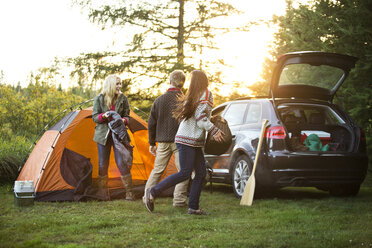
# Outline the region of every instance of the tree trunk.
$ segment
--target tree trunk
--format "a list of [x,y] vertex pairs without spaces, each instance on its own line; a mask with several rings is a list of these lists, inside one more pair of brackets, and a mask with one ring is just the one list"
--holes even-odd
[[177,60],[178,64],[184,64],[184,31],[185,33],[184,26],[184,0],[178,0],[179,4],[180,4],[179,11],[179,23],[178,27],[177,46],[178,49],[177,54]]

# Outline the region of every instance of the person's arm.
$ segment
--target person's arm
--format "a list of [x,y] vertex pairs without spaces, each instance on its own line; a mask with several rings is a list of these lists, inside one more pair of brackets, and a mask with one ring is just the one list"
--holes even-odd
[[156,135],[157,117],[157,113],[156,108],[157,102],[156,99],[152,106],[150,113],[150,115],[148,121],[148,132],[149,142],[150,146],[155,146],[156,144]]
[[99,99],[100,97],[100,95],[99,95],[94,98],[94,99],[92,115],[92,118],[95,123],[100,123],[107,122],[108,117],[107,113],[103,113]]
[[198,127],[203,129],[205,130],[213,136],[216,141],[223,141],[223,137],[224,133],[211,122],[210,119],[212,109],[213,105],[213,96],[211,92],[207,90],[207,92],[204,98],[203,96],[195,112],[195,116]]
[[218,128],[210,121],[210,116],[213,105],[213,97],[211,94],[211,92],[207,91],[207,93],[203,94],[202,98],[201,98],[198,106],[195,111],[195,116],[196,122],[198,127],[207,131],[207,132],[211,132],[212,136],[215,132],[217,132]]
[[123,115],[121,116],[125,125],[128,125],[130,120],[130,108],[128,100],[126,96],[124,95],[123,94],[124,98],[123,102],[124,108]]

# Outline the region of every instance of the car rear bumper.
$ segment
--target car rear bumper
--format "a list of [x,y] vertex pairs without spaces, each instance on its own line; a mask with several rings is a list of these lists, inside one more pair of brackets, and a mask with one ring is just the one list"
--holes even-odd
[[322,153],[296,152],[273,152],[268,155],[268,167],[271,172],[271,178],[274,185],[282,187],[287,186],[301,186],[305,187],[310,186],[329,186],[345,184],[361,184],[366,176],[368,165],[368,159],[365,154],[357,153],[338,154],[334,153],[320,154]]

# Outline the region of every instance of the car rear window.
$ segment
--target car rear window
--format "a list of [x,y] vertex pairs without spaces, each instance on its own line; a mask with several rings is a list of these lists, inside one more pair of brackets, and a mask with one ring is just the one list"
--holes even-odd
[[316,65],[302,64],[291,64],[285,66],[280,76],[279,85],[304,85],[315,86],[331,90],[341,78],[345,73],[339,68],[334,67],[325,65]]
[[278,107],[282,120],[284,121],[289,118],[296,118],[298,121],[298,123],[304,123],[322,125],[320,124],[329,125],[336,125],[345,124],[345,121],[333,110],[327,106],[307,104],[283,104]]

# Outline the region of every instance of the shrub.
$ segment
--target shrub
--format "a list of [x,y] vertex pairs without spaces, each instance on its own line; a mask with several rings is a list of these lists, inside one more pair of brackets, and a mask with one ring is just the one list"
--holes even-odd
[[22,136],[17,136],[13,135],[12,139],[0,138],[0,184],[12,183],[17,178],[19,173],[29,154],[29,149],[32,142],[24,137]]

